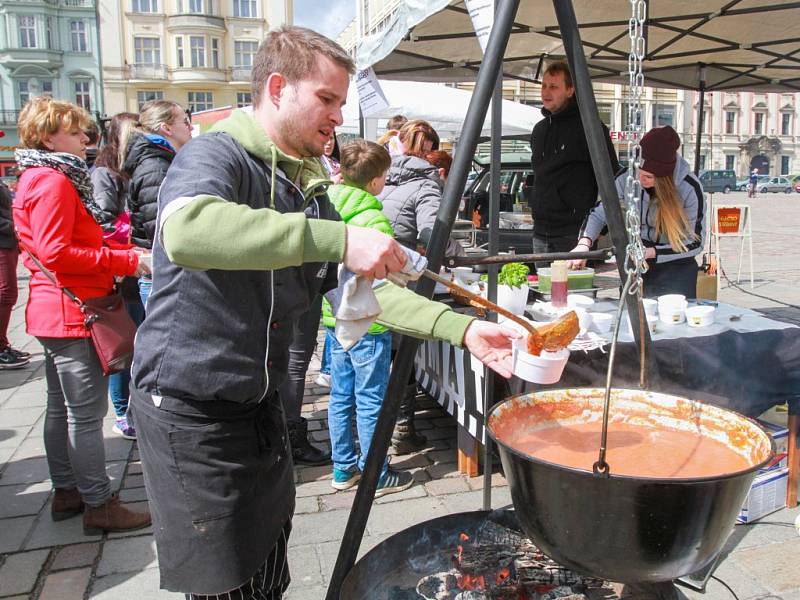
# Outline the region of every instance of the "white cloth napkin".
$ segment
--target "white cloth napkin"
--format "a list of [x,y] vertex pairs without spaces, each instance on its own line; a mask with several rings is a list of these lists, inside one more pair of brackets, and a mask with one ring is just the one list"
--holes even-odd
[[[381,313],[381,308],[373,289],[386,283],[385,279],[373,281],[357,276],[344,266],[340,265],[338,275],[338,287],[324,295],[330,303],[332,311],[336,319],[335,336],[345,351],[353,347],[367,332],[369,328]],[[427,266],[427,259],[409,248],[403,248],[409,257],[401,272],[392,274],[391,279],[397,284],[401,285],[418,279]]]

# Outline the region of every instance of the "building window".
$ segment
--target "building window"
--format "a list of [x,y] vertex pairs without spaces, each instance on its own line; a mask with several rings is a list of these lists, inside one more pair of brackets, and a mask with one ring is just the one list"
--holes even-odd
[[[622,103],[621,128],[623,130],[627,130],[629,123],[629,113],[628,109],[629,105],[626,103]],[[639,116],[639,120],[638,125],[642,125],[642,122],[644,111],[642,111]]]
[[211,38],[211,66],[215,69],[220,69],[219,46],[219,38]]
[[233,9],[234,17],[251,18],[257,17],[257,4],[256,0],[233,0]]
[[177,66],[182,69],[185,65],[184,60],[183,41],[183,37],[176,37],[176,52]]
[[258,49],[258,42],[252,41],[234,41],[234,54],[235,68],[251,68]]
[[609,104],[598,104],[597,106],[600,119],[609,129],[612,129],[613,109],[613,105]]
[[212,0],[178,0],[178,13],[183,12],[183,8],[185,5],[187,13],[200,14],[213,14],[212,5]]
[[72,52],[87,52],[88,48],[86,28],[86,22],[79,20],[70,21],[71,45]]
[[791,135],[791,117],[792,117],[791,113],[782,113],[781,124],[781,135]]
[[88,111],[92,110],[91,109],[90,86],[90,81],[74,81],[75,100],[75,104],[82,107]]
[[132,12],[147,13],[158,13],[158,0],[132,0]]
[[790,156],[784,155],[781,158],[781,168],[780,175],[788,175],[790,172]]
[[36,26],[35,17],[31,15],[21,15],[18,17],[19,31],[19,42],[21,48],[37,48],[36,37]]
[[761,112],[755,112],[754,115],[754,134],[759,135],[764,135],[764,129],[765,113]]
[[735,134],[736,116],[736,111],[725,111],[725,134]]
[[46,45],[47,49],[54,49],[53,38],[53,16],[46,16],[46,31],[45,29],[46,36]]
[[725,169],[728,170],[735,170],[735,155],[734,155],[729,154],[725,155]]
[[188,92],[188,97],[189,111],[193,113],[199,111],[208,110],[213,108],[213,93],[209,91],[207,92]]
[[22,107],[29,101],[31,96],[28,82],[18,81],[18,86],[19,106]]
[[195,68],[200,67],[206,67],[205,52],[205,38],[201,36],[190,36],[190,48],[191,66]]
[[20,108],[33,97],[41,95],[53,96],[53,84],[52,80],[39,81],[37,78],[33,77],[25,81],[20,81],[17,83],[19,103]]
[[251,105],[252,103],[252,96],[250,92],[237,92],[237,107],[240,108]]
[[153,100],[163,100],[163,91],[145,90],[147,91],[137,91],[137,98],[138,110],[141,111],[143,105],[147,102]]
[[655,105],[653,112],[653,127],[659,127],[668,125],[674,128],[675,126],[675,107],[670,105]]
[[148,65],[155,66],[161,64],[160,51],[160,42],[159,38],[147,37],[134,37],[135,63],[139,65]]

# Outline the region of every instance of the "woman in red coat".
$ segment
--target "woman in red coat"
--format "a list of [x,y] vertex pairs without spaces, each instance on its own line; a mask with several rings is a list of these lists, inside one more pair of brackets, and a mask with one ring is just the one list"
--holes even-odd
[[18,126],[20,141],[24,148],[16,152],[17,163],[22,170],[13,206],[14,218],[21,244],[55,275],[58,287],[25,255],[25,265],[31,272],[29,300],[26,309],[27,332],[37,337],[44,349],[47,386],[47,408],[44,432],[44,440],[51,478],[55,491],[52,507],[53,520],[61,520],[83,512],[84,532],[89,535],[107,531],[122,531],[145,527],[151,522],[149,513],[130,510],[113,494],[105,468],[102,422],[107,410],[108,381],[103,373],[80,310],[61,290],[65,286],[83,300],[111,294],[115,276],[138,275],[143,272],[134,250],[113,250],[103,245],[103,231],[98,223],[101,212],[93,199],[91,183],[85,160],[85,147],[88,139],[84,131],[89,123],[89,114],[75,105],[45,97],[31,99],[21,111]]

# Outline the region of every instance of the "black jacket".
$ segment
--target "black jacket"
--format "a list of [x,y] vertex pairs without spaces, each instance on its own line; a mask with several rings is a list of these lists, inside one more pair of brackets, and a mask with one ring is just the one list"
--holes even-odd
[[159,188],[175,155],[174,151],[164,146],[156,144],[143,135],[138,134],[133,137],[128,148],[123,168],[130,175],[129,206],[131,217],[131,240],[134,245],[146,248],[152,248],[157,214],[157,202]]
[[4,183],[0,182],[0,249],[12,249],[18,246],[12,215],[12,199],[10,191]]
[[[545,118],[535,125],[531,136],[532,166],[535,178],[529,201],[534,222],[534,234],[540,236],[575,236],[576,240],[584,219],[597,202],[598,191],[587,143],[577,104],[574,100],[563,111],[553,114],[546,109],[541,109]],[[603,125],[613,172],[617,172],[620,168],[607,128]]]

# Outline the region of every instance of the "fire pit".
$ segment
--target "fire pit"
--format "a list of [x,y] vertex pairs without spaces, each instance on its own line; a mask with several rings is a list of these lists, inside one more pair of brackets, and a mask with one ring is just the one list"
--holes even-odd
[[374,548],[359,561],[345,578],[340,597],[345,600],[548,600],[558,598],[577,600],[614,597],[609,583],[583,576],[557,564],[546,556],[524,536],[513,510],[464,512],[442,517],[413,526],[391,537]]

